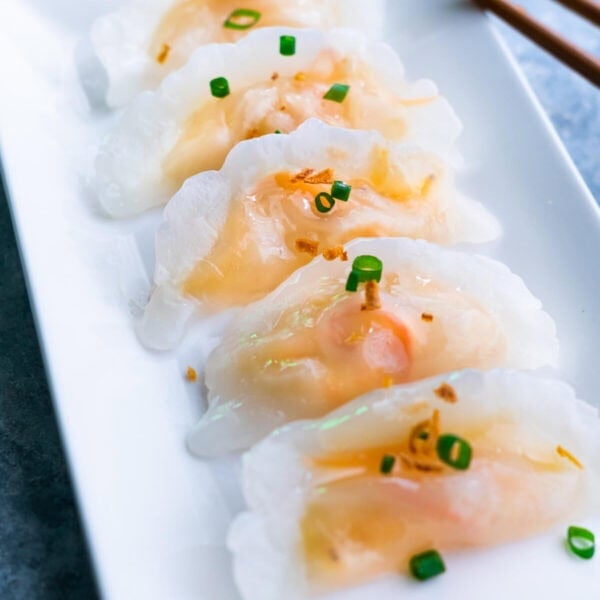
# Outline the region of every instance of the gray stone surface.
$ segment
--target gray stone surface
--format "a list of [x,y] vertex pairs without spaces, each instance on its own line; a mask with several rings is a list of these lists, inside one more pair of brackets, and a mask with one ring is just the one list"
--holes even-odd
[[[8,600],[53,599],[94,600],[96,594],[53,413],[5,199],[0,197],[0,598]],[[563,67],[518,35],[500,26],[554,124],[596,198],[600,199],[599,143],[600,139],[600,94],[589,84]],[[600,54],[600,37],[593,28],[567,13],[548,0],[523,0],[526,7],[592,51]]]
[[[498,22],[504,38],[516,57],[558,133],[595,198],[600,203],[600,92],[584,79],[559,63],[528,40],[505,25]],[[520,4],[543,22],[595,56],[600,56],[600,30],[589,23],[550,0],[520,0]]]
[[79,599],[92,600],[96,597],[93,580],[79,523],[49,394],[16,246],[4,195],[0,194],[0,600],[62,600]]

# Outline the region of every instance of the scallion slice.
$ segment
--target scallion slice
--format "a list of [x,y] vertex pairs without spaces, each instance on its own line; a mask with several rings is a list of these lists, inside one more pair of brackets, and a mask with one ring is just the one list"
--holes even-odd
[[280,54],[284,56],[291,56],[295,55],[296,51],[296,37],[288,35],[281,35],[280,38]]
[[322,213],[327,213],[331,211],[335,205],[335,201],[330,194],[323,192],[316,196],[315,200],[315,204],[318,211]]
[[568,529],[568,533],[567,537],[569,547],[573,553],[582,558],[588,560],[594,556],[595,550],[595,535],[587,529],[576,526],[570,526]]
[[396,461],[395,457],[391,455],[383,455],[380,466],[380,473],[387,475],[391,473],[393,469],[394,465]]
[[469,468],[472,456],[472,449],[469,443],[460,437],[450,434],[439,436],[437,444],[437,453],[441,461],[455,469],[460,470],[465,470]]
[[348,201],[353,187],[341,181],[335,181],[332,187],[331,195],[334,199],[344,201]]
[[420,581],[428,580],[445,572],[446,568],[442,558],[438,551],[432,549],[412,557],[409,564],[410,570],[413,576]]
[[342,103],[345,99],[350,89],[350,86],[345,84],[335,83],[331,87],[328,91],[323,98],[327,100],[336,101],[334,102]]
[[276,134],[282,134],[282,131],[278,129],[273,132]]
[[217,98],[223,98],[227,97],[230,93],[230,89],[228,80],[224,77],[220,77],[214,79],[210,81],[210,87],[212,95]]
[[383,270],[383,264],[381,260],[376,257],[367,255],[363,255],[356,258],[353,263],[351,272],[348,278],[346,286],[346,291],[357,292],[359,283],[375,280],[380,283]]
[[240,8],[233,11],[224,23],[224,27],[236,30],[245,30],[250,28],[257,24],[261,17],[261,12],[251,9]]

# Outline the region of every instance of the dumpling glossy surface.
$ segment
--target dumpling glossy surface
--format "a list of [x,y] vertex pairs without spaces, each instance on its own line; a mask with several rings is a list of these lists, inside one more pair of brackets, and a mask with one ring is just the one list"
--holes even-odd
[[[327,29],[335,27],[354,27],[376,38],[380,32],[384,10],[382,0],[253,0],[242,8],[237,0],[133,0],[118,10],[99,18],[92,28],[91,37],[96,52],[108,76],[107,102],[113,106],[123,105],[141,91],[155,88],[168,74],[184,65],[195,49],[206,44],[235,42],[258,28],[276,26]],[[224,25],[228,22],[234,26]]]
[[[201,455],[214,455],[249,446],[280,425],[296,419],[320,417],[357,396],[382,387],[409,382],[456,369],[508,367],[529,369],[556,363],[558,350],[554,324],[519,278],[505,266],[488,258],[448,250],[422,241],[391,238],[355,241],[347,246],[350,262],[328,262],[320,257],[298,271],[270,295],[242,310],[230,325],[221,342],[208,359],[205,380],[209,391],[209,409],[189,438],[190,449]],[[366,287],[355,292],[345,291],[352,260],[363,255],[378,257],[383,263],[383,273],[379,287],[379,309],[367,310]]]
[[[388,141],[379,133],[334,128],[312,119],[289,136],[271,135],[242,143],[233,150],[220,173],[207,172],[191,178],[169,203],[157,239],[156,288],[142,325],[142,337],[149,346],[164,349],[177,342],[190,308],[197,314],[206,314],[258,300],[274,289],[297,269],[322,253],[343,258],[341,246],[358,237],[407,236],[444,244],[487,241],[498,234],[499,226],[480,204],[462,197],[455,189],[453,172],[441,159],[412,145]],[[320,193],[330,193],[336,179],[351,187],[349,199],[336,201],[329,213],[320,212],[315,199]]]
[[[600,472],[600,423],[596,409],[576,399],[573,390],[562,382],[545,380],[517,372],[499,370],[486,373],[472,371],[458,372],[408,385],[369,393],[320,420],[291,424],[272,435],[244,456],[244,490],[249,509],[232,526],[229,543],[234,555],[235,575],[244,600],[295,600],[311,594],[363,582],[382,575],[408,571],[410,557],[431,548],[441,552],[491,546],[537,534],[591,510],[598,511]],[[461,457],[466,443],[472,452],[469,463],[439,449],[448,435],[461,438]]]
[[[97,159],[95,183],[101,204],[112,216],[126,216],[166,202],[187,178],[200,172],[220,168],[229,152],[238,142],[278,131],[289,133],[312,116],[333,125],[355,129],[379,130],[387,139],[417,141],[427,149],[449,150],[461,129],[456,117],[433,83],[423,80],[412,84],[406,82],[401,61],[387,45],[367,42],[357,31],[337,30],[327,33],[311,30],[293,30],[281,28],[267,28],[254,32],[236,44],[212,44],[197,50],[187,65],[165,80],[157,91],[144,93],[131,104],[101,148]],[[292,57],[280,54],[281,35],[293,35],[296,39],[296,52]],[[212,94],[211,83],[220,78],[223,88]]]

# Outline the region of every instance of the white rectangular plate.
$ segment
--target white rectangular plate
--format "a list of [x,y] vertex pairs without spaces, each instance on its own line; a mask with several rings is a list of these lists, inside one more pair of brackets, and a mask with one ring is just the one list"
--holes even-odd
[[[96,139],[110,117],[93,115],[78,84],[73,57],[75,47],[95,16],[118,3],[105,0],[4,0],[0,5],[0,126],[3,162],[15,221],[56,406],[102,593],[111,600],[159,599],[236,600],[223,538],[232,513],[239,507],[234,482],[225,480],[222,470],[191,458],[184,449],[184,437],[201,407],[181,375],[185,364],[202,362],[188,348],[176,355],[156,355],[143,351],[132,332],[131,314],[147,286],[157,214],[127,223],[113,223],[95,214],[81,181],[81,172],[89,165]],[[481,249],[506,263],[522,277],[556,320],[562,345],[561,375],[575,385],[581,398],[597,401],[597,367],[600,332],[599,294],[600,219],[598,209],[538,105],[487,20],[464,0],[395,0],[389,3],[387,40],[400,51],[411,77],[432,77],[452,103],[466,126],[460,145],[467,163],[459,183],[467,193],[484,201],[502,220],[506,234],[500,242]],[[448,555],[448,574],[428,584],[418,585],[399,575],[335,596],[341,600],[377,598],[495,599],[518,598],[600,597],[600,560],[586,562],[573,559],[563,550],[563,527],[544,536],[497,549]],[[600,533],[600,520],[588,522]]]

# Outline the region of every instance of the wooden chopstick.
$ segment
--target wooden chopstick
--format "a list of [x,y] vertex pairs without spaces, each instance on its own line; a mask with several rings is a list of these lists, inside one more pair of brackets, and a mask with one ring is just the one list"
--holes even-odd
[[557,2],[595,24],[595,25],[600,26],[600,3],[593,0],[554,0]]
[[[475,4],[492,12],[561,61],[584,77],[597,87],[600,87],[600,60],[584,51],[533,18],[523,9],[506,0],[474,0]],[[567,3],[573,0],[563,0]]]

